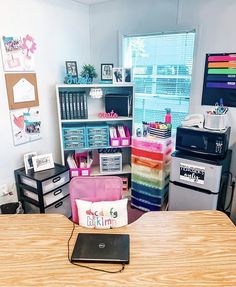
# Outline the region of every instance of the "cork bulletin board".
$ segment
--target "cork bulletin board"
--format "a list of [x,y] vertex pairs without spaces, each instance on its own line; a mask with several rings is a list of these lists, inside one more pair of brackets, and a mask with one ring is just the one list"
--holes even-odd
[[9,108],[10,110],[17,109],[32,107],[39,106],[37,83],[36,74],[34,73],[6,73],[5,76],[7,92]]

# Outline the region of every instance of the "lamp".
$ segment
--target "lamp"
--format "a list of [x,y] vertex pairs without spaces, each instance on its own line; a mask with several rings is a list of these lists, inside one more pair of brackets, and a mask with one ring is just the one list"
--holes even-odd
[[103,90],[100,88],[91,88],[90,91],[89,96],[90,94],[91,98],[96,98],[94,99],[102,98],[103,94]]

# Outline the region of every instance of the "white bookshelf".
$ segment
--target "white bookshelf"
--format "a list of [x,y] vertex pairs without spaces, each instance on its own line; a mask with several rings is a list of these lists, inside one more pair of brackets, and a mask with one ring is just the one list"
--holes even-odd
[[[94,151],[99,149],[98,147],[92,148],[85,147],[81,148],[72,149],[65,149],[64,145],[64,141],[62,129],[66,127],[80,128],[86,125],[95,124],[93,125],[100,124],[117,125],[122,123],[123,125],[128,127],[131,135],[133,131],[133,114],[134,100],[133,83],[123,83],[121,84],[88,84],[74,85],[60,84],[56,86],[56,91],[58,114],[58,119],[60,139],[61,155],[61,160],[63,165],[65,165],[67,161],[68,154],[75,152],[81,152],[91,150],[93,150],[93,154],[94,156]],[[87,107],[88,117],[81,119],[78,118],[74,119],[62,119],[61,109],[60,102],[59,94],[65,92],[83,92],[86,94],[87,102]],[[132,99],[132,103],[131,107],[132,113],[130,116],[118,116],[118,118],[102,118],[97,115],[105,112],[105,94],[112,93],[116,94],[118,93],[131,95]],[[96,157],[91,168],[91,175],[96,176],[102,175],[129,174],[131,173],[131,146],[123,146],[115,147],[108,146],[100,148],[122,148],[122,157],[123,167],[121,172],[109,173],[105,174],[100,172],[99,163]],[[99,99],[95,99],[91,98],[89,94],[91,88],[101,88],[103,92],[103,97]]]

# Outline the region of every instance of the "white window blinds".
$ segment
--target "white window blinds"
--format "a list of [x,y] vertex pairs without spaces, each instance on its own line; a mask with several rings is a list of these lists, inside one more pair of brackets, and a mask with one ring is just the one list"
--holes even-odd
[[140,124],[144,121],[164,121],[165,108],[171,108],[173,128],[176,128],[188,113],[192,71],[195,31],[180,33],[166,33],[142,36],[125,36],[123,39],[123,67],[132,67],[133,75],[133,80],[135,84],[135,123]]

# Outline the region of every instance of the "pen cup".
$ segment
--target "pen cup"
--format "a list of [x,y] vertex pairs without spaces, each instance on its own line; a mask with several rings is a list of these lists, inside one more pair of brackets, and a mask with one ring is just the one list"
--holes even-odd
[[216,114],[207,114],[209,113],[205,114],[205,121],[204,126],[206,129],[219,130],[225,129],[227,126],[227,114],[218,115]]

